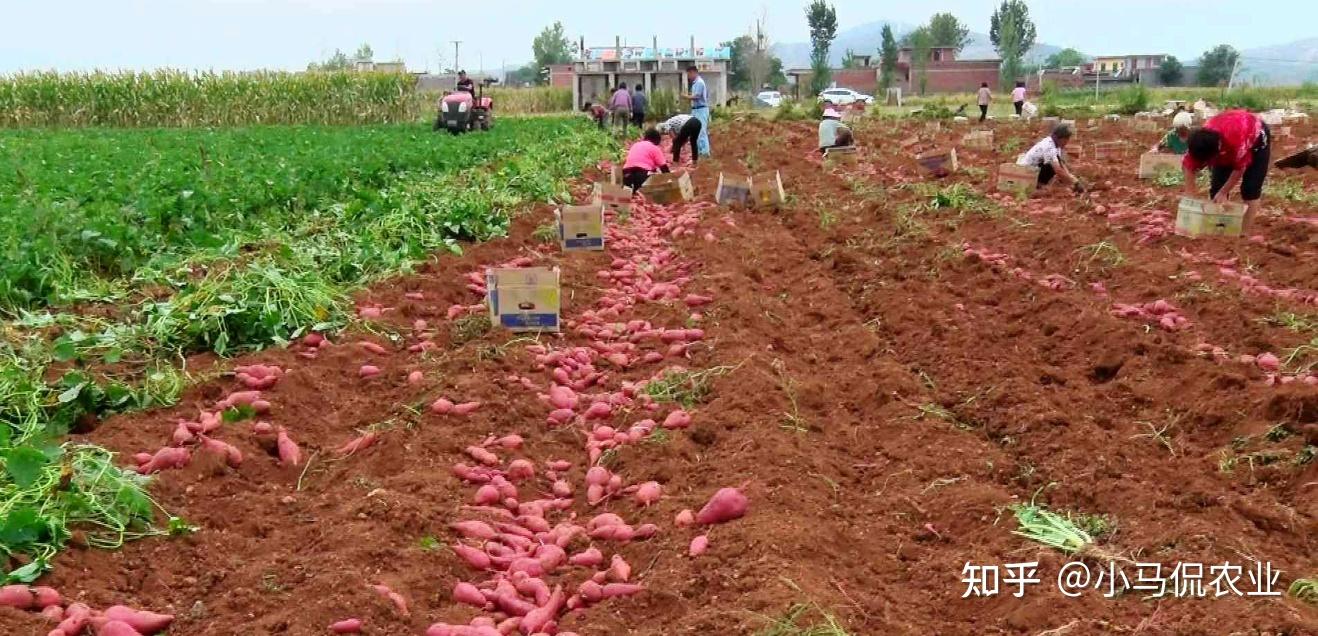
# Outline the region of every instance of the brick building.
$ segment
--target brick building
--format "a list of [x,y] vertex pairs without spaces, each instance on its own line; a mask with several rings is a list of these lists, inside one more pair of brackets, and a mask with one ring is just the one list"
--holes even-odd
[[602,101],[607,99],[612,89],[620,83],[643,86],[650,93],[659,90],[680,93],[686,90],[685,68],[696,65],[706,84],[711,105],[723,105],[729,96],[728,75],[731,52],[730,47],[697,47],[693,37],[688,47],[660,48],[656,38],[651,46],[623,46],[619,37],[612,47],[586,47],[583,40],[579,45],[578,58],[572,65],[572,74],[569,81],[574,93],[573,102],[578,109],[587,101]]
[[[926,93],[954,93],[975,92],[985,81],[991,86],[998,86],[1001,67],[1001,59],[973,60],[957,60],[955,47],[932,47],[929,53],[930,58],[923,71],[924,88]],[[921,94],[921,70],[912,64],[913,48],[907,47],[899,50],[897,65],[897,80],[904,93]]]
[[557,64],[549,66],[550,74],[550,86],[558,88],[573,88],[574,72],[572,64]]

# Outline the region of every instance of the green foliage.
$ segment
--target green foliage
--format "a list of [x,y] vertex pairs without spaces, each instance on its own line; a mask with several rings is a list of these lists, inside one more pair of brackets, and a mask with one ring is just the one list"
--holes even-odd
[[848,48],[844,53],[842,61],[842,68],[847,69],[855,69],[861,67],[861,60],[852,49]]
[[925,94],[927,87],[927,71],[931,56],[931,48],[933,40],[933,36],[928,26],[921,26],[906,36],[907,45],[912,48],[912,60],[916,75],[920,94]]
[[[565,35],[565,30],[561,22],[557,21],[552,25],[545,28],[541,32],[533,41],[532,46],[534,59],[537,69],[542,69],[551,65],[569,63],[572,58],[572,43]],[[536,79],[538,83],[544,83],[547,79],[537,72]]]
[[[756,636],[850,636],[836,616],[814,605],[796,604],[789,608],[781,618],[766,618],[768,623]],[[815,613],[819,617],[805,625],[801,624]]]
[[1184,77],[1184,65],[1174,56],[1170,56],[1163,61],[1159,68],[1159,78],[1161,83],[1166,86],[1175,86],[1180,84]]
[[882,29],[880,53],[880,85],[885,91],[892,86],[895,77],[897,60],[899,53],[898,45],[890,25],[885,23]]
[[660,89],[649,92],[648,117],[657,121],[662,121],[682,112],[685,112],[680,101],[677,93],[673,91]]
[[1230,109],[1238,108],[1259,111],[1268,110],[1280,104],[1278,100],[1270,98],[1268,94],[1256,89],[1243,88],[1230,90],[1224,89],[1218,93],[1215,101],[1219,108]]
[[831,76],[829,64],[829,51],[837,30],[837,20],[835,8],[825,0],[813,0],[806,8],[807,21],[809,25],[812,49],[811,58],[812,65],[811,94],[815,95],[828,88],[831,82]]
[[1119,105],[1116,112],[1125,115],[1133,115],[1140,112],[1145,112],[1149,110],[1152,104],[1152,99],[1149,89],[1143,85],[1135,84],[1123,89],[1119,95]]
[[[505,87],[485,89],[485,95],[491,97],[494,101],[496,113],[501,115],[510,114],[541,114],[564,113],[572,111],[572,88],[544,86],[536,87],[511,88]],[[423,112],[429,112],[439,96],[434,94],[425,96]]]
[[658,378],[647,383],[644,389],[657,403],[676,403],[688,409],[706,401],[712,391],[711,383],[715,379],[733,371],[735,367],[722,366],[699,371],[673,369],[667,370]]
[[1197,78],[1197,82],[1200,86],[1215,87],[1227,84],[1241,55],[1233,46],[1222,44],[1204,53],[1200,58]]
[[990,40],[1005,61],[1009,59],[1019,60],[1036,43],[1037,29],[1030,17],[1028,6],[1024,0],[1003,0],[1002,4],[992,13],[990,27]]
[[951,13],[936,13],[929,19],[928,28],[931,45],[935,47],[953,47],[959,53],[971,40],[970,29],[962,23]]
[[364,124],[415,121],[415,79],[407,73],[312,72],[306,73],[269,72],[189,72],[162,70],[153,72],[29,73],[0,77],[0,128],[95,126],[138,127],[231,126],[254,124]]
[[1067,48],[1049,56],[1044,63],[1045,68],[1054,69],[1068,67],[1076,67],[1084,65],[1086,61],[1086,56],[1074,48]]
[[729,61],[728,80],[730,90],[737,91],[746,91],[754,89],[750,71],[750,58],[755,49],[755,39],[748,35],[742,35],[729,42],[723,42],[719,45],[731,48],[731,57]]

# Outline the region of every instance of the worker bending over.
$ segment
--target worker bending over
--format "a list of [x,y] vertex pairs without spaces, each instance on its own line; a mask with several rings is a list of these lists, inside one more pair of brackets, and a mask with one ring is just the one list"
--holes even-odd
[[1270,128],[1256,115],[1244,110],[1229,110],[1209,119],[1202,128],[1192,132],[1188,139],[1188,151],[1183,160],[1185,191],[1190,196],[1197,194],[1196,174],[1207,167],[1211,170],[1210,197],[1215,203],[1227,203],[1232,190],[1239,184],[1242,200],[1247,205],[1243,225],[1247,230],[1259,206],[1270,162]]
[[1054,178],[1058,178],[1070,185],[1075,192],[1083,192],[1084,188],[1080,181],[1070,170],[1067,164],[1064,149],[1069,143],[1073,133],[1069,125],[1061,124],[1056,126],[1051,134],[1040,141],[1018,159],[1017,165],[1039,167],[1038,185],[1041,187],[1050,184]]
[[659,145],[662,140],[661,134],[653,127],[645,131],[643,139],[633,144],[629,149],[622,172],[624,186],[630,187],[634,193],[641,188],[651,174],[655,172],[670,173],[669,165]]
[[664,134],[669,134],[673,136],[673,163],[681,163],[682,146],[690,144],[693,165],[697,164],[699,156],[698,149],[698,140],[703,128],[703,123],[697,118],[687,114],[677,114],[658,125],[658,130]]

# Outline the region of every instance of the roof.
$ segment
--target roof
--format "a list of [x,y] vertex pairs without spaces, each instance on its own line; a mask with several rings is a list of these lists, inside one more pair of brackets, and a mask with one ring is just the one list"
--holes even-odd
[[1136,57],[1166,57],[1171,54],[1161,53],[1159,54],[1129,54],[1107,55],[1099,55],[1094,57],[1094,59],[1122,59]]

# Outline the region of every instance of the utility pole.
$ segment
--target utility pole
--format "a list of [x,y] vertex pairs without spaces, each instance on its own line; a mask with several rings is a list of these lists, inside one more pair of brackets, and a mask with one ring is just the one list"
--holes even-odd
[[1234,82],[1235,78],[1240,66],[1241,58],[1239,54],[1237,54],[1235,62],[1233,64],[1228,84],[1228,90],[1232,90],[1234,87]]
[[460,70],[459,57],[459,48],[462,41],[452,41],[454,48],[455,53],[454,60],[454,68],[455,72]]

